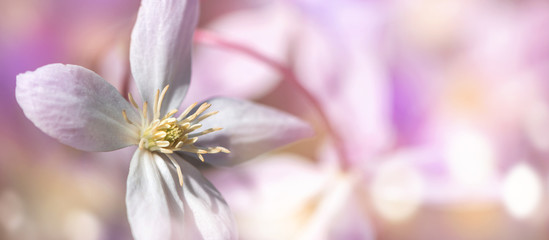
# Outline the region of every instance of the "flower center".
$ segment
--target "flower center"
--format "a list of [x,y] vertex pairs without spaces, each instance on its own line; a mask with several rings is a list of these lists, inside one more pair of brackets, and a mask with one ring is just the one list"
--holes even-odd
[[[150,122],[147,111],[148,103],[144,102],[141,114],[141,125],[134,123],[128,119],[125,110],[122,113],[126,121],[139,129],[139,148],[148,150],[152,152],[158,152],[170,154],[176,151],[181,151],[195,153],[201,161],[204,161],[202,154],[225,152],[223,153],[231,153],[228,149],[220,146],[214,147],[198,147],[194,145],[197,141],[198,137],[209,133],[221,130],[221,128],[211,128],[198,132],[194,131],[202,127],[201,121],[219,112],[216,111],[203,114],[212,104],[205,103],[201,104],[194,113],[190,114],[191,110],[195,108],[197,103],[191,105],[176,118],[174,115],[179,111],[176,109],[172,110],[160,119],[160,111],[162,102],[169,87],[168,85],[160,92],[158,89],[155,96],[155,102],[153,108],[153,118]],[[132,105],[137,109],[139,109],[130,93],[129,98]]]
[[166,136],[163,138],[167,141],[171,143],[173,143],[179,141],[183,135],[184,129],[180,126],[176,124],[172,124],[164,131],[166,132]]

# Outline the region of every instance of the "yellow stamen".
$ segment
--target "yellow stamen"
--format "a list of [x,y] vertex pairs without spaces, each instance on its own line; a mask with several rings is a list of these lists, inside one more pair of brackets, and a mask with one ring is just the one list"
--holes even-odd
[[218,113],[220,111],[214,111],[203,115],[196,120],[196,122],[200,122],[205,119]]
[[178,121],[180,121],[184,119],[187,115],[198,103],[196,102],[191,105],[182,113],[181,114],[178,118]]
[[124,111],[123,109],[122,113],[123,117],[127,123],[134,125],[134,123],[128,119],[125,109]]
[[190,134],[191,137],[196,137],[204,135],[210,133],[224,129],[222,128],[209,128],[211,129],[207,129],[201,132]]
[[178,176],[180,186],[183,186],[183,175],[179,165],[170,155],[167,155],[168,157],[169,158],[176,169]]
[[171,117],[176,113],[177,113],[178,110],[176,109],[171,110],[168,114],[167,113],[165,117]]
[[147,116],[148,112],[148,103],[145,101],[143,105],[143,110],[142,114],[143,114],[142,118],[143,126],[144,126],[149,124],[148,115]]
[[155,94],[154,100],[153,111],[153,119],[158,119],[159,117],[159,113],[158,115],[156,114],[160,112],[159,111],[157,108],[158,107],[159,95],[160,90],[157,90]]
[[130,102],[132,105],[133,106],[137,109],[139,109],[139,108],[137,104],[132,96],[132,94],[128,92],[128,98]]
[[[149,121],[148,110],[148,101],[143,103],[141,126],[137,125],[128,118],[126,111],[121,111],[126,122],[139,128],[139,138],[138,145],[140,149],[145,149],[154,152],[158,152],[166,154],[170,154],[176,151],[183,151],[197,154],[198,158],[204,162],[203,154],[224,153],[231,153],[225,148],[220,146],[216,147],[198,147],[194,145],[198,140],[198,137],[210,133],[221,130],[223,128],[211,128],[195,133],[196,130],[203,126],[199,122],[218,113],[218,111],[203,113],[212,105],[208,103],[202,103],[193,114],[189,114],[197,105],[197,103],[192,104],[180,115],[176,118],[174,117],[179,110],[173,109],[162,117],[160,116],[163,101],[169,88],[168,84],[162,91],[157,90],[155,94],[153,106],[153,118]],[[132,95],[128,93],[128,98],[131,104],[137,109],[139,109]],[[179,168],[175,161],[168,155],[176,167]],[[181,174],[179,169],[177,174]]]

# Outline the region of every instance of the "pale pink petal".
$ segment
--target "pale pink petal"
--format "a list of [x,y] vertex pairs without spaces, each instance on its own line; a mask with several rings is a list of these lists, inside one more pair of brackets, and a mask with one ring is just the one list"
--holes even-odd
[[92,71],[82,67],[73,65],[51,64],[42,67],[33,72],[27,72],[17,76],[16,99],[27,117],[41,130],[63,143],[81,150],[92,151],[109,151],[135,144],[138,137],[136,129],[125,121],[122,114],[123,109],[127,112],[129,119],[135,121],[139,118],[133,107],[119,94],[115,88]]
[[[203,100],[215,96],[221,95],[229,97],[246,98],[254,98],[262,96],[273,90],[280,81],[282,77],[277,71],[270,66],[241,52],[228,48],[222,48],[210,45],[198,44],[193,56],[193,83],[189,90],[189,99]],[[254,50],[279,62],[283,62],[288,58],[289,44],[296,25],[295,15],[284,2],[273,2],[268,4],[256,3],[254,7],[250,7],[221,16],[205,28],[228,40]]]
[[[131,161],[127,182],[126,202],[128,219],[135,239],[170,239],[172,218],[168,204],[168,193],[164,190],[162,177],[156,163],[165,161],[160,156],[147,151],[143,151],[138,149],[135,153]],[[177,212],[178,208],[173,211]]]
[[180,186],[179,179],[175,166],[166,155],[153,153],[146,151],[138,150],[133,157],[128,178],[126,202],[128,210],[128,217],[134,238],[139,239],[237,239],[236,227],[228,205],[215,188],[191,165],[184,160],[174,156],[182,171],[183,181],[183,187]]
[[202,129],[206,129],[219,127],[223,128],[222,130],[202,136],[198,138],[197,146],[208,147],[223,146],[232,152],[228,154],[226,153],[208,154],[203,155],[206,161],[213,164],[226,166],[248,160],[268,151],[278,148],[296,141],[313,135],[313,130],[308,124],[293,116],[278,110],[246,101],[227,98],[216,98],[206,101],[212,105],[204,114],[214,111],[220,112],[202,121],[203,126]]
[[382,38],[384,22],[381,5],[360,1],[324,2],[307,1],[302,3],[304,11],[314,24],[304,26],[297,41],[298,46],[295,52],[296,73],[299,79],[305,86],[320,102],[339,135],[346,139],[345,144],[346,150],[352,153],[352,161],[360,161],[393,145],[394,137],[394,130],[391,124],[391,112],[390,77],[387,73],[387,67],[381,59],[385,58]]
[[191,56],[192,38],[198,15],[198,0],[163,0],[159,1],[149,0],[143,0],[138,15],[131,37],[130,54],[131,70],[144,102],[153,103],[156,90],[162,90],[166,85],[170,84],[170,89],[166,95],[163,106],[163,111],[178,108],[187,91],[191,74]]
[[371,240],[376,239],[374,228],[368,217],[365,206],[366,206],[365,201],[355,194],[351,196],[331,221],[329,227],[325,228],[327,239],[337,239],[360,240]]
[[303,230],[310,220],[311,211],[315,206],[318,197],[330,183],[332,176],[308,160],[296,155],[282,154],[284,155],[267,155],[256,160],[228,169],[218,169],[211,172],[207,175],[223,194],[232,208],[238,223],[241,239],[295,239]]
[[320,167],[298,156],[284,154],[261,157],[254,161],[227,170],[223,169],[210,172],[208,176],[223,194],[232,208],[239,223],[241,239],[375,239],[372,226],[367,216],[367,207],[356,184],[362,184],[352,178],[350,174],[344,174],[328,166]]

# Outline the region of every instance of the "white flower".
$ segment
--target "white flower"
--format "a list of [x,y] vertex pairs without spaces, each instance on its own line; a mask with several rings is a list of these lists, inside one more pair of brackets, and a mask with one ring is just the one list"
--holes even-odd
[[215,98],[199,105],[192,105],[177,116],[177,111],[186,93],[190,78],[192,37],[198,14],[198,0],[143,0],[133,32],[130,50],[131,71],[139,90],[144,105],[140,108],[130,95],[127,101],[108,83],[95,73],[85,68],[73,65],[51,64],[17,76],[16,99],[27,117],[41,130],[65,144],[86,151],[109,151],[133,145],[139,146],[131,161],[128,179],[126,200],[128,217],[135,239],[172,239],[176,238],[237,239],[236,229],[232,215],[225,201],[216,189],[185,158],[195,158],[217,165],[229,165],[252,158],[262,153],[310,135],[312,130],[299,119],[276,110],[244,101],[224,98]]

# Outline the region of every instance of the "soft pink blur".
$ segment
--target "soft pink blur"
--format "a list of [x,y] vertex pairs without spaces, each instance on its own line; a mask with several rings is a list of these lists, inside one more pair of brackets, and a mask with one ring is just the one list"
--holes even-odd
[[[542,0],[510,1],[480,0],[392,0],[388,1],[232,0],[220,1],[202,0],[200,33],[211,34],[219,41],[210,41],[197,33],[193,59],[193,77],[188,99],[198,101],[217,95],[250,99],[294,114],[313,124],[317,133],[315,138],[301,142],[230,169],[203,169],[231,206],[238,223],[241,239],[473,239],[547,239],[549,166],[545,163],[549,155],[549,89],[545,80],[549,77],[549,4]],[[129,35],[140,3],[128,0],[0,0],[0,225],[0,239],[131,239],[124,202],[129,150],[97,154],[84,153],[63,145],[42,133],[24,116],[15,99],[15,75],[57,62],[82,65],[97,72],[123,93],[137,91],[129,80],[128,55]]]

